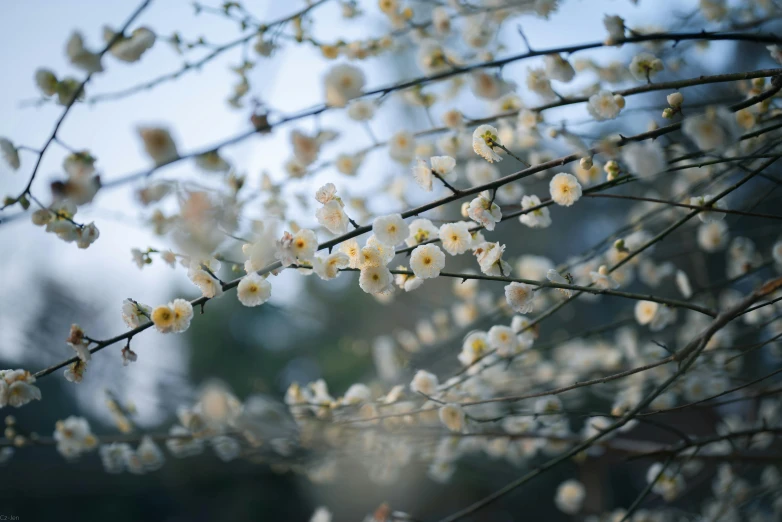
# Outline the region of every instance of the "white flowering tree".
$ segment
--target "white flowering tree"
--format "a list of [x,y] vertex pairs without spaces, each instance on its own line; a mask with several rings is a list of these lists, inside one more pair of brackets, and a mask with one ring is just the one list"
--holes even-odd
[[[230,25],[235,39],[223,41],[156,29],[155,0],[144,0],[130,12],[121,27],[104,28],[102,43],[74,31],[64,44],[68,67],[59,70],[33,63],[37,98],[23,110],[49,128],[43,143],[26,143],[11,132],[0,139],[4,165],[0,241],[5,254],[23,243],[71,243],[73,255],[88,256],[106,236],[97,207],[113,192],[131,193],[152,246],[113,252],[119,263],[171,266],[169,277],[190,281],[165,302],[148,302],[143,278],[134,283],[138,295],[99,303],[123,319],[127,329],[106,335],[66,306],[55,313],[73,327],[57,334],[73,350],[54,365],[0,370],[0,407],[7,423],[0,458],[10,468],[27,453],[56,451],[76,468],[97,453],[107,473],[154,473],[172,457],[197,459],[207,446],[224,461],[249,460],[322,483],[343,481],[357,460],[376,491],[390,490],[412,467],[422,480],[448,484],[469,469],[486,485],[437,504],[364,504],[367,521],[523,520],[532,509],[512,500],[549,474],[571,477],[553,482],[539,516],[599,521],[778,520],[782,517],[782,403],[779,399],[782,362],[782,218],[777,161],[782,157],[782,36],[777,32],[782,6],[772,0],[590,3],[576,0],[379,0],[296,0],[279,19],[263,19],[252,2],[195,3],[195,17]],[[283,382],[274,401],[234,394],[228,384],[207,383],[159,427],[139,428],[128,398],[112,395],[107,403],[117,429],[94,432],[82,411],[58,411],[55,426],[34,422],[49,397],[44,381],[111,384],[90,366],[101,357],[130,373],[158,337],[184,333],[235,298],[244,307],[301,306],[314,298],[306,278],[367,310],[339,320],[339,337],[368,347],[373,369],[346,386],[330,386],[328,373],[312,382]],[[175,87],[199,70],[217,71],[224,56],[231,56],[232,87],[225,112],[242,115],[243,128],[218,140],[183,147],[176,128],[213,122],[168,118],[169,106],[156,109],[165,124],[128,120],[150,164],[139,172],[103,172],[104,152],[62,124],[74,113],[129,103],[157,88]],[[280,104],[263,86],[274,82],[274,60],[296,58],[323,64],[316,74],[303,65],[285,90],[314,94],[317,104]],[[172,45],[183,64],[154,77],[135,72],[132,83],[116,91],[100,91],[99,82],[124,68],[142,68]],[[632,497],[614,496],[607,476],[583,471],[615,466],[632,478]],[[276,157],[263,157],[260,172],[237,149],[273,140]],[[310,520],[326,522],[342,509],[325,498]],[[511,470],[500,483],[485,459]],[[45,180],[42,166],[54,160],[62,170]],[[232,345],[225,343],[220,357],[231,360]],[[14,417],[18,407],[27,413],[23,424]],[[601,24],[572,23],[583,16]]]

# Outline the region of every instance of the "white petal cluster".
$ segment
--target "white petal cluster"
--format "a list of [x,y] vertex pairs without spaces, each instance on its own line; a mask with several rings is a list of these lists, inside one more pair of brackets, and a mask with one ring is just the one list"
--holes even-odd
[[349,64],[340,64],[331,68],[324,78],[326,103],[331,106],[338,107],[344,107],[351,100],[361,96],[366,80],[363,72],[358,68]]
[[409,234],[409,227],[400,214],[393,214],[377,217],[373,223],[373,232],[378,241],[385,245],[395,246],[405,241]]
[[546,74],[545,70],[541,69],[529,69],[526,80],[526,84],[529,90],[537,94],[546,100],[554,99],[556,96],[552,88],[550,79]]
[[583,505],[586,495],[585,486],[573,478],[562,483],[558,486],[555,498],[555,502],[558,509],[567,514],[575,514],[579,512]]
[[98,439],[92,433],[88,421],[82,417],[71,416],[63,420],[57,421],[54,433],[54,438],[58,452],[67,459],[73,459],[78,457],[82,454],[96,449],[98,444]]
[[546,74],[550,79],[560,81],[566,83],[571,81],[575,76],[575,71],[570,63],[559,54],[551,54],[544,57],[545,70]]
[[603,23],[608,33],[608,37],[605,41],[606,45],[613,45],[625,39],[625,26],[624,21],[621,17],[614,15],[605,15],[603,19]]
[[483,242],[473,248],[473,252],[478,262],[483,273],[490,276],[499,276],[508,277],[511,272],[511,267],[507,262],[501,259],[506,247],[498,242],[494,243],[490,242]]
[[471,225],[469,222],[462,221],[458,222],[442,224],[439,230],[439,235],[443,249],[451,255],[457,255],[462,254],[472,247],[473,239],[469,229]]
[[465,422],[465,411],[457,404],[446,404],[440,408],[438,413],[441,422],[449,430],[453,432],[461,432],[464,430]]
[[137,302],[130,299],[124,299],[122,306],[122,319],[129,328],[135,328],[145,323],[149,322],[152,311],[151,307]]
[[606,90],[602,90],[597,93],[589,97],[587,108],[588,112],[594,119],[599,121],[615,119],[619,114],[625,103],[624,98],[619,95],[615,95]]
[[549,187],[552,200],[559,205],[564,206],[570,206],[580,199],[582,192],[582,188],[576,177],[571,174],[565,173],[558,173],[551,179]]
[[420,218],[412,221],[409,225],[409,236],[406,238],[405,243],[409,248],[425,242],[437,239],[439,238],[439,229],[429,220],[424,218]]
[[251,272],[241,279],[237,287],[237,298],[244,306],[251,307],[258,306],[268,301],[271,296],[271,283],[265,278],[255,272]]
[[372,294],[382,294],[388,292],[392,288],[393,278],[391,273],[386,266],[372,266],[361,269],[359,280],[359,286],[364,292]]
[[[697,214],[700,221],[704,223],[710,223],[724,220],[726,214],[722,212],[702,211]],[[691,197],[689,201],[690,205],[702,207],[714,199],[713,195],[708,194],[703,196]],[[719,200],[710,204],[709,208],[725,209],[721,202],[724,200]]]
[[481,125],[474,130],[473,135],[473,149],[475,153],[490,163],[502,161],[502,157],[497,153],[503,149],[494,145],[501,144],[499,137],[499,133],[496,128],[489,125]]
[[323,280],[329,280],[337,278],[341,270],[350,266],[350,258],[345,252],[334,252],[324,257],[316,256],[313,261],[313,268],[316,274]]
[[622,148],[621,158],[623,162],[627,164],[629,171],[637,176],[643,181],[647,181],[653,179],[658,174],[665,170],[666,166],[665,154],[660,144],[656,141],[649,140],[641,143],[637,142],[631,143]]
[[490,346],[488,336],[485,332],[476,331],[469,334],[465,339],[462,346],[462,349],[458,357],[459,360],[463,366],[469,366],[473,364],[488,353]]
[[7,406],[20,407],[34,400],[41,400],[41,394],[40,389],[35,386],[36,378],[28,371],[21,369],[15,370],[0,370],[0,408]]
[[651,78],[664,69],[663,63],[660,59],[649,53],[639,53],[638,55],[634,56],[630,64],[629,69],[635,79],[641,81],[650,81]]
[[222,283],[216,278],[216,272],[219,268],[219,262],[215,260],[205,262],[197,261],[191,262],[188,271],[188,277],[201,291],[203,297],[214,298],[221,296],[223,294]]
[[526,196],[522,196],[521,205],[523,211],[532,208],[536,209],[522,214],[519,218],[520,222],[531,228],[546,228],[551,225],[551,221],[549,209],[546,207],[536,208],[542,204],[538,196],[534,195]]
[[433,177],[436,175],[441,178],[446,178],[452,172],[456,165],[456,160],[449,156],[434,156],[430,158],[430,166],[428,166],[424,160],[419,159],[412,169],[413,177],[417,184],[426,191],[432,191]]
[[470,218],[485,228],[490,231],[494,230],[495,224],[501,220],[502,214],[499,206],[493,202],[488,191],[485,191],[470,202],[467,213]]
[[532,312],[534,308],[534,300],[535,298],[534,287],[525,283],[513,282],[508,285],[504,288],[506,301],[512,310],[520,314],[524,314]]
[[741,131],[733,114],[726,108],[721,106],[708,108],[705,113],[686,117],[682,125],[682,132],[695,143],[698,148],[702,150],[721,149],[732,145],[739,139]]
[[423,279],[436,278],[445,265],[445,254],[436,244],[418,245],[412,252],[410,259],[410,265],[416,277]]
[[300,229],[294,235],[287,232],[283,234],[282,238],[277,241],[275,257],[285,267],[289,266],[298,262],[306,264],[310,264],[318,247],[317,237],[314,231],[307,229]]
[[193,308],[190,302],[186,300],[178,298],[166,305],[161,305],[152,310],[151,319],[158,331],[162,333],[180,333],[185,331],[189,327],[193,314]]
[[438,379],[434,374],[424,370],[418,370],[414,376],[410,384],[410,390],[415,393],[421,393],[427,396],[433,396],[437,392],[437,388],[439,384]]

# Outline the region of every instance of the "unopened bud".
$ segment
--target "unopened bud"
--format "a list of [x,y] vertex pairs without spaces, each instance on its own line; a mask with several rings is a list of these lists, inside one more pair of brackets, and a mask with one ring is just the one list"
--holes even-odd
[[682,104],[684,99],[682,94],[679,92],[675,92],[668,95],[666,99],[669,105],[674,108],[679,108]]
[[625,99],[622,95],[618,94],[614,94],[613,98],[615,102],[620,109],[624,108],[626,104]]
[[587,170],[591,169],[593,165],[593,161],[591,156],[589,157],[585,157],[581,158],[580,163],[581,168],[585,170]]
[[620,168],[618,163],[614,160],[611,160],[606,163],[604,167],[604,171],[610,176],[614,176],[614,177],[620,173]]

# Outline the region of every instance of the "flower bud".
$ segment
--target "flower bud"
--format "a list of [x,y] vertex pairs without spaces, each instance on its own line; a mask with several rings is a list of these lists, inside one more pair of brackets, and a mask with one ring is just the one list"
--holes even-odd
[[666,99],[669,105],[674,108],[679,108],[682,104],[684,99],[682,94],[679,92],[675,92],[668,95]]
[[620,173],[620,168],[618,164],[615,160],[611,160],[606,163],[604,167],[604,171],[610,176],[614,177]]
[[580,163],[580,167],[585,170],[588,170],[592,168],[593,164],[593,160],[591,156],[587,157],[585,157],[581,158]]

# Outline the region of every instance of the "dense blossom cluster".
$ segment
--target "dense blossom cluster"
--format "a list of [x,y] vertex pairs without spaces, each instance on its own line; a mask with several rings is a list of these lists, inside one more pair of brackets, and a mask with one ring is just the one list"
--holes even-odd
[[[191,154],[179,147],[173,127],[141,124],[136,132],[152,166],[134,192],[150,228],[168,250],[133,248],[130,259],[140,269],[161,260],[192,283],[191,293],[154,307],[128,298],[116,307],[129,331],[106,341],[95,341],[74,323],[66,340],[73,357],[50,371],[0,370],[0,407],[20,407],[42,397],[35,380],[63,367],[67,381],[81,383],[94,354],[123,340],[122,364],[138,360],[130,340],[150,327],[163,334],[187,332],[199,306],[234,292],[241,305],[257,308],[272,299],[279,275],[293,271],[325,281],[351,278],[348,290],[382,305],[420,295],[444,304],[405,327],[397,323],[370,342],[376,375],[335,395],[325,380],[288,385],[283,405],[257,394],[240,401],[223,383],[205,383],[194,403],[177,410],[177,422],[164,434],[129,437],[132,414],[116,400],[108,401],[120,436],[93,434],[86,418],[71,416],[57,422],[50,443],[69,461],[96,450],[107,473],[148,473],[164,466],[164,449],[178,459],[201,454],[207,446],[223,461],[260,454],[278,470],[295,471],[318,483],[336,481],[352,459],[360,461],[375,484],[392,484],[411,461],[425,461],[430,479],[448,483],[462,457],[483,456],[540,473],[567,460],[582,465],[616,453],[642,458],[645,482],[635,504],[615,508],[589,498],[601,485],[582,476],[560,482],[550,498],[557,510],[592,521],[674,521],[684,509],[703,521],[773,520],[782,515],[779,460],[782,408],[770,383],[782,359],[782,241],[779,215],[756,210],[780,182],[770,167],[782,157],[780,39],[772,34],[716,32],[727,27],[754,28],[781,15],[774,2],[748,2],[742,9],[722,0],[697,1],[695,32],[635,25],[617,15],[605,15],[603,39],[595,44],[540,51],[519,35],[528,52],[505,57],[499,30],[514,20],[553,20],[563,2],[555,0],[431,4],[384,0],[371,7],[388,25],[388,33],[365,40],[324,42],[313,28],[322,0],[275,24],[256,26],[258,63],[289,41],[315,46],[331,64],[321,79],[322,105],[283,119],[259,102],[253,107],[251,136],[287,132],[291,151],[281,171],[250,180],[224,151],[241,136]],[[31,221],[84,250],[101,236],[96,225],[75,222],[78,209],[102,196],[97,152],[69,150],[46,205],[34,194],[37,163],[24,190],[3,203],[24,212],[34,203]],[[41,68],[34,77],[43,99],[55,97],[66,113],[83,99],[90,76],[111,70],[104,56],[129,64],[144,59],[160,37],[151,28],[131,26],[121,31],[105,28],[102,52],[75,31],[64,45],[70,65],[88,76],[81,81]],[[693,47],[706,47],[712,40],[745,40],[767,69],[712,76],[689,73]],[[395,52],[413,55],[421,76],[375,89],[363,60]],[[372,144],[361,150],[337,128],[282,128],[323,112],[338,113],[367,132]],[[185,160],[218,181],[219,189],[152,177],[159,169]],[[0,137],[1,158],[15,173],[26,171],[28,151],[41,157],[52,143],[61,144],[56,131],[40,152]],[[711,406],[714,434],[690,431],[667,411]],[[398,128],[379,117],[397,102],[426,115],[430,128]],[[359,195],[365,164],[380,159],[391,172],[377,198]],[[730,101],[699,103],[687,88],[730,81]],[[245,61],[228,104],[243,111],[255,62]],[[582,133],[577,120],[561,122],[546,111],[571,105],[589,117],[590,130]],[[11,422],[0,462],[32,442]],[[662,429],[681,437],[655,440],[640,428],[651,415]],[[337,2],[347,24],[367,14],[355,2]],[[384,504],[368,521],[411,520]],[[645,132],[616,132],[628,115],[649,125]],[[618,316],[581,331],[568,320],[590,323],[603,309]],[[694,485],[707,481],[711,491],[676,508]],[[531,65],[516,79],[503,66],[526,59]],[[312,513],[312,522],[330,522],[332,513],[325,506]],[[305,182],[323,172],[331,181],[311,187]],[[536,254],[546,242],[557,243],[550,257]],[[744,356],[759,351],[760,374]],[[617,61],[587,52],[603,46]],[[648,494],[662,499],[652,507],[640,507]],[[444,366],[422,368],[434,353]],[[539,474],[523,472],[517,488]]]

